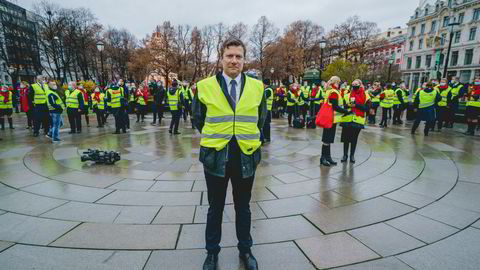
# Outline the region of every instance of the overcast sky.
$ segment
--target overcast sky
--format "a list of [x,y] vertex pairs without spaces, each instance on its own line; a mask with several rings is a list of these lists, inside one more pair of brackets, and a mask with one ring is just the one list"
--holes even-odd
[[[350,16],[359,15],[361,19],[376,22],[382,31],[395,26],[405,27],[410,17],[418,5],[419,0],[245,0],[236,2],[215,0],[211,1],[190,0],[74,0],[49,0],[65,7],[86,7],[90,8],[102,24],[126,29],[133,33],[138,39],[144,38],[147,34],[151,34],[155,27],[167,19],[174,24],[187,24],[199,26],[221,22],[231,25],[241,21],[251,27],[263,14],[282,30],[287,25],[296,20],[310,20],[324,27],[327,32]],[[11,0],[15,3],[31,11],[34,3],[40,0]]]

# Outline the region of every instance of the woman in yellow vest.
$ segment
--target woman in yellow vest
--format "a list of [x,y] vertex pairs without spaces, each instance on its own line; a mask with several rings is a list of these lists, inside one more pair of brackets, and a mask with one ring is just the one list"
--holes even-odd
[[148,97],[148,93],[147,96],[147,100],[145,99],[145,95],[141,88],[137,89],[135,85],[132,85],[132,90],[133,90],[135,94],[136,106],[136,112],[137,118],[136,122],[137,124],[140,120],[141,117],[141,121],[143,124],[145,117]]
[[391,84],[387,84],[386,89],[381,93],[380,98],[380,105],[382,108],[382,119],[380,125],[380,127],[384,127],[383,128],[387,127],[387,115],[391,110],[393,106],[393,104],[395,93],[391,88],[392,88]]
[[447,123],[448,119],[448,104],[447,99],[448,95],[451,90],[446,79],[442,79],[439,85],[434,88],[439,92],[442,99],[438,104],[437,113],[438,113],[437,118],[437,126],[439,132],[443,127],[443,125]]
[[288,92],[286,96],[287,100],[287,105],[288,121],[289,127],[292,127],[292,117],[295,112],[295,109],[297,105],[297,101],[298,103],[296,96],[293,91],[294,89],[294,85],[292,84],[287,88],[289,88]]
[[336,125],[341,122],[343,117],[347,116],[350,112],[346,109],[343,108],[343,99],[338,91],[340,83],[340,78],[337,76],[332,76],[327,84],[325,98],[324,102],[332,105],[334,115],[333,116],[333,124],[331,128],[323,128],[322,139],[323,144],[322,147],[322,152],[320,162],[321,165],[326,166],[336,165],[338,163],[332,160],[331,153],[331,148],[330,144],[334,143],[334,141],[336,130]]
[[371,100],[371,108],[369,114],[369,124],[371,124],[375,125],[376,123],[376,118],[377,110],[380,105],[380,95],[382,91],[381,90],[380,82],[374,82],[372,89],[367,90]]
[[480,79],[478,76],[474,82],[467,96],[466,113],[465,113],[467,121],[468,129],[465,134],[470,136],[474,136],[475,128],[478,124],[478,120],[480,113]]
[[0,93],[0,120],[1,130],[5,130],[5,116],[7,116],[8,121],[10,129],[14,129],[13,124],[12,116],[13,110],[13,104],[12,100],[13,96],[11,91],[8,91],[8,87],[5,85],[0,85],[1,88]]
[[58,88],[55,81],[51,81],[48,85],[48,89],[46,90],[47,100],[47,105],[50,113],[51,119],[51,126],[49,131],[47,137],[52,139],[52,142],[55,143],[62,142],[59,138],[59,130],[63,122],[63,116],[62,114],[65,108],[63,101],[58,94],[57,91]]
[[343,117],[341,125],[342,127],[341,142],[343,142],[344,155],[340,162],[347,162],[348,156],[349,145],[350,147],[350,162],[355,164],[355,159],[354,157],[356,149],[359,133],[364,128],[366,115],[369,109],[370,101],[369,95],[365,93],[361,80],[358,79],[352,82],[352,91],[343,98],[347,106],[352,110],[352,114]]
[[437,103],[441,101],[441,96],[437,91],[433,89],[433,84],[430,82],[427,84],[425,89],[419,91],[416,96],[414,102],[414,107],[418,109],[417,112],[417,117],[412,127],[411,134],[415,134],[415,132],[419,125],[421,121],[426,121],[424,131],[424,135],[427,137],[431,126],[435,124],[435,107]]
[[94,92],[91,96],[93,110],[96,114],[98,126],[96,127],[100,128],[104,127],[105,121],[104,117],[105,105],[104,98],[105,100],[105,94],[101,92],[99,87],[96,87],[95,91]]

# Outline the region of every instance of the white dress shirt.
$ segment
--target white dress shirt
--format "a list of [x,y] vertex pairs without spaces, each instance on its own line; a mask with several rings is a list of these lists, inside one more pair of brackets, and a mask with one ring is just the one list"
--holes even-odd
[[234,80],[236,81],[236,92],[235,103],[238,104],[240,96],[241,88],[242,87],[241,82],[241,73],[234,79],[230,78],[225,72],[221,72],[224,74],[222,74],[224,78],[227,85],[228,94],[230,94],[231,86],[231,81]]

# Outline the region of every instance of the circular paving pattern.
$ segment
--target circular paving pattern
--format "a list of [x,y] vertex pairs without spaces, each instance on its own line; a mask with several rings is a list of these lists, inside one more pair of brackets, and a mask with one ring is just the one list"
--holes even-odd
[[[263,159],[257,170],[251,204],[253,249],[262,269],[317,269],[341,267],[348,269],[412,269],[475,269],[480,251],[480,162],[478,138],[465,137],[456,130],[434,133],[429,137],[409,135],[409,125],[382,130],[375,127],[368,127],[360,135],[355,164],[341,164],[328,168],[319,166],[321,147],[321,130],[296,130],[286,126],[286,119],[272,122],[272,143],[263,146]],[[180,137],[168,134],[168,118],[161,127],[131,123],[133,128],[129,134],[110,135],[112,123],[105,131],[90,127],[82,134],[71,136],[62,131],[63,143],[54,146],[43,138],[33,138],[19,128],[13,133],[1,135],[5,137],[0,146],[0,263],[10,269],[25,268],[52,269],[199,269],[204,257],[204,231],[208,206],[203,168],[198,159],[200,136],[186,124]],[[243,269],[236,254],[235,215],[232,196],[229,192],[224,213],[222,251],[219,264],[225,269]],[[123,159],[112,167],[80,162],[80,154],[89,147],[120,151]],[[343,148],[339,142],[332,147],[334,159],[341,158]],[[24,117],[17,117],[16,122],[24,121]],[[337,132],[337,142],[341,132],[340,128]]]

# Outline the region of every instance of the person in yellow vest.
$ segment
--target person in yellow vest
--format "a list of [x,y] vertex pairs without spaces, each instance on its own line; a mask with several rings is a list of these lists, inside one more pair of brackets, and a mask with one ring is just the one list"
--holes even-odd
[[267,100],[267,114],[264,126],[263,127],[261,135],[261,139],[262,143],[267,142],[271,142],[271,126],[270,126],[272,115],[272,111],[274,99],[274,93],[272,88],[270,85],[270,80],[268,79],[263,80],[265,91],[265,96]]
[[457,77],[453,77],[450,84],[451,90],[447,97],[448,111],[448,124],[446,124],[445,128],[453,128],[454,121],[455,119],[455,115],[456,111],[458,111],[459,102],[459,98],[462,97],[466,94],[464,89],[464,85],[463,84],[459,82],[459,78]]
[[112,134],[120,134],[120,130],[121,132],[126,133],[127,126],[123,112],[124,93],[123,89],[117,83],[113,83],[107,91],[107,95],[106,102],[107,100],[107,105],[110,109],[114,117],[115,121],[115,132]]
[[392,87],[394,91],[393,104],[393,111],[394,109],[392,124],[395,125],[400,125],[404,123],[401,119],[401,115],[402,111],[406,108],[406,102],[404,99],[404,92],[401,88],[396,85],[392,84]]
[[84,98],[83,94],[77,87],[76,82],[68,82],[74,90],[70,92],[70,93],[66,100],[67,109],[67,113],[70,125],[71,130],[68,134],[81,133],[81,124],[81,118],[82,112],[84,108]]
[[318,86],[312,87],[312,89],[310,101],[313,102],[314,106],[314,116],[317,114],[321,107],[324,101],[324,96],[325,94],[323,89],[320,85]]
[[14,129],[13,124],[12,116],[13,110],[13,95],[11,91],[9,91],[7,86],[0,82],[0,122],[1,130],[5,130],[5,116],[7,117],[10,129]]
[[447,123],[448,117],[448,105],[447,98],[451,90],[451,88],[448,84],[447,79],[441,79],[440,83],[439,85],[435,87],[435,89],[440,95],[442,99],[441,100],[438,104],[437,113],[438,113],[437,118],[437,127],[438,131],[442,131],[443,125]]
[[392,89],[392,88],[391,84],[387,84],[386,89],[381,93],[380,98],[380,105],[382,108],[382,119],[379,126],[384,128],[387,127],[387,117],[388,111],[392,110],[393,105],[393,101],[395,94],[395,93]]
[[475,132],[475,128],[478,124],[478,120],[480,113],[480,78],[476,77],[471,88],[470,89],[467,95],[466,111],[465,114],[468,128],[465,134],[469,136],[474,136]]
[[364,90],[361,80],[357,79],[352,82],[352,91],[345,96],[344,100],[349,109],[352,110],[352,113],[342,118],[341,127],[342,125],[341,141],[343,145],[344,154],[341,160],[342,164],[347,161],[349,148],[350,148],[350,162],[355,164],[355,157],[354,157],[360,131],[364,128],[366,116],[370,106],[370,97]]
[[63,116],[62,114],[65,108],[65,104],[57,92],[58,88],[55,81],[52,81],[48,83],[49,87],[46,92],[47,98],[47,103],[52,121],[50,130],[46,137],[51,138],[54,144],[62,141],[59,139],[59,129],[63,122]]
[[230,38],[225,41],[221,49],[220,55],[224,71],[197,83],[197,92],[194,103],[194,122],[196,127],[202,134],[200,154],[200,160],[204,166],[209,205],[205,237],[208,255],[203,264],[203,270],[210,270],[217,269],[218,254],[220,250],[222,219],[228,182],[231,181],[233,192],[233,198],[236,214],[236,228],[240,258],[243,262],[245,269],[254,270],[258,269],[258,264],[251,251],[252,239],[250,232],[251,222],[251,212],[249,206],[256,168],[261,159],[261,153],[260,130],[264,125],[267,113],[267,105],[262,82],[247,76],[242,72],[246,53],[245,46],[240,39]]
[[306,122],[306,117],[308,110],[309,112],[310,100],[309,102],[310,95],[309,97],[310,91],[310,86],[308,86],[308,82],[306,81],[304,81],[304,85],[300,88],[299,102],[301,100],[303,104],[299,104],[299,108],[303,117],[303,118]]
[[380,105],[380,96],[382,91],[381,88],[380,82],[376,82],[375,81],[372,87],[373,88],[368,91],[371,101],[371,108],[369,114],[369,124],[371,124],[375,125],[376,123],[376,116],[378,108]]
[[172,133],[176,135],[181,134],[178,130],[180,118],[181,118],[182,110],[182,105],[184,101],[183,94],[178,86],[178,83],[175,79],[172,83],[172,87],[167,91],[167,101],[172,115],[172,119],[170,124],[169,133],[172,134]]
[[343,118],[353,113],[344,108],[344,100],[339,91],[341,81],[338,76],[332,76],[327,83],[326,91],[325,95],[324,104],[327,103],[331,105],[333,109],[333,124],[331,128],[324,128],[322,135],[322,152],[320,161],[320,165],[324,166],[328,166],[337,165],[337,162],[333,161],[331,154],[331,145],[334,141],[336,132],[336,128],[337,124],[341,123]]
[[44,130],[45,136],[48,132],[50,124],[49,123],[50,117],[47,105],[47,100],[45,91],[49,88],[43,76],[41,75],[36,77],[36,82],[30,86],[29,95],[29,99],[32,100],[32,104],[34,107],[34,125],[33,136],[38,138],[39,134],[40,126],[42,125]]
[[105,119],[104,118],[105,104],[104,100],[105,98],[105,94],[101,92],[100,88],[96,86],[94,93],[91,94],[92,106],[97,118],[97,124],[98,122],[97,128],[101,128],[104,127],[105,122],[104,124]]
[[147,106],[147,102],[145,99],[144,87],[142,86],[141,86],[137,89],[135,85],[133,85],[131,90],[134,91],[135,95],[136,107],[136,114],[137,118],[136,123],[137,123],[141,120],[142,124],[144,122]]
[[286,96],[287,100],[287,105],[288,121],[289,127],[292,127],[292,118],[295,112],[298,101],[296,96],[293,92],[294,84],[292,84],[288,86],[288,91]]
[[424,135],[427,137],[431,126],[435,124],[435,107],[437,103],[441,101],[441,96],[437,91],[433,89],[433,84],[430,82],[428,82],[425,89],[419,91],[415,97],[414,102],[414,107],[417,108],[417,117],[412,127],[411,134],[415,134],[415,132],[419,125],[421,121],[425,121]]

